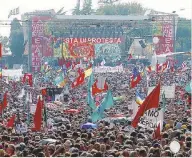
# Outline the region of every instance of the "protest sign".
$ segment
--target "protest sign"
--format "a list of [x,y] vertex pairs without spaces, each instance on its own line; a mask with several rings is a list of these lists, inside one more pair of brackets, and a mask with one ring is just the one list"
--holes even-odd
[[[173,86],[162,86],[161,89],[161,96],[164,91],[165,93],[165,98],[175,98],[175,85],[171,85]],[[148,96],[150,94],[155,87],[148,87]]]
[[151,110],[147,110],[144,115],[140,118],[139,126],[143,127],[144,128],[153,129],[157,128],[157,122],[159,122],[163,123],[163,118],[164,112],[163,114],[163,109],[160,110],[156,109],[149,109]]

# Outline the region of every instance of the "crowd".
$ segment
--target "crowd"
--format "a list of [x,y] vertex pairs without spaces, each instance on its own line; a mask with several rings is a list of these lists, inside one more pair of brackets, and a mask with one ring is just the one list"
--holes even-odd
[[[131,120],[110,121],[103,119],[96,122],[96,128],[82,129],[82,125],[91,121],[91,111],[86,101],[87,93],[87,79],[84,84],[74,89],[69,88],[69,92],[67,100],[61,98],[60,102],[62,103],[59,108],[51,109],[47,108],[47,127],[45,128],[45,123],[43,118],[41,131],[32,132],[33,122],[33,114],[29,114],[30,120],[30,124],[28,121],[28,115],[29,111],[28,106],[29,102],[26,103],[26,94],[21,98],[18,97],[23,89],[32,94],[32,103],[37,104],[37,95],[41,95],[40,87],[55,87],[50,77],[45,84],[42,80],[43,74],[39,73],[36,77],[34,87],[28,87],[21,82],[7,81],[2,79],[0,82],[1,89],[0,90],[1,94],[8,92],[8,106],[2,111],[0,122],[0,157],[174,157],[191,157],[191,120],[190,116],[191,110],[191,103],[187,101],[187,95],[185,91],[185,86],[191,79],[191,70],[182,71],[176,70],[173,72],[168,71],[160,74],[153,72],[143,75],[141,81],[136,88],[130,88],[130,77],[132,73],[132,67],[125,68],[125,73],[106,73],[101,75],[106,77],[111,90],[114,97],[123,96],[123,99],[115,103],[113,107],[105,112],[106,117],[120,114],[126,117],[130,117],[133,112],[131,107],[132,101],[135,100],[135,89],[137,89],[143,97],[147,97],[148,86],[156,86],[160,77],[162,86],[168,86],[174,84],[176,87],[174,99],[166,99],[166,109],[164,113],[164,118],[163,129],[161,132],[161,139],[152,139],[153,130],[141,127],[133,128],[131,125]],[[178,153],[173,153],[170,148],[170,143],[174,140],[178,141],[180,145],[180,149]],[[7,128],[6,124],[8,120],[14,113],[16,116],[13,128]],[[78,113],[64,113],[63,108],[72,109],[78,109]],[[102,74],[95,74],[95,78],[100,75]]]

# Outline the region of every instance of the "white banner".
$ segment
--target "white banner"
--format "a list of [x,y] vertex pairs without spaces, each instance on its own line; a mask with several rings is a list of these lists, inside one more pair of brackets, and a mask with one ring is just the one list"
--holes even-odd
[[5,76],[10,77],[15,80],[20,80],[20,77],[22,77],[23,73],[22,74],[23,70],[21,69],[2,69],[2,75]]
[[103,66],[95,67],[94,70],[95,73],[111,73],[120,72],[124,72],[124,69],[122,65],[114,67],[107,66]]
[[[165,86],[161,87],[161,94],[162,94],[164,90],[165,94],[165,98],[175,98],[175,85],[171,85],[173,86]],[[151,91],[156,87],[148,87],[148,96],[151,92]]]
[[163,109],[159,110],[155,109],[149,109],[151,110],[147,110],[144,115],[140,118],[140,121],[138,125],[144,128],[153,129],[155,129],[157,126],[157,122],[161,122],[161,125],[163,125],[163,118],[164,114]]

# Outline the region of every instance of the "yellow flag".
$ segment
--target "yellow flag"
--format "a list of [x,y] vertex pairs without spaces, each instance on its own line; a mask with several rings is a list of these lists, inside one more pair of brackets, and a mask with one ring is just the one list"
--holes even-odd
[[90,76],[92,73],[92,68],[90,68],[86,70],[85,73],[85,78]]

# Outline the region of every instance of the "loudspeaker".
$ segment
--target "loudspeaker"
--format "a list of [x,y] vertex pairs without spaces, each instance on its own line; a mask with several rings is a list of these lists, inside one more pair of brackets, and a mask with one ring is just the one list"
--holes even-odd
[[144,40],[140,40],[139,42],[142,48],[145,48],[146,46],[146,44],[142,41]]

